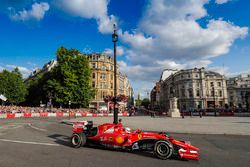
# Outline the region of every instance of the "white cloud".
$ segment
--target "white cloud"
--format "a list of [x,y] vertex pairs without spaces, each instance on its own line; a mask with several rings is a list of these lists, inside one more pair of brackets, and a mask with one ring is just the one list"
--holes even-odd
[[207,69],[213,71],[217,72],[222,75],[229,75],[230,74],[229,69],[229,67],[225,66],[227,67],[223,66],[213,66],[215,67],[210,67]]
[[112,15],[110,15],[109,17],[107,8],[109,3],[109,0],[53,0],[57,7],[71,15],[89,19],[96,19],[98,26],[98,30],[102,33],[111,33],[113,29],[113,24],[116,23],[116,18]]
[[223,4],[228,2],[232,0],[215,0],[215,3],[219,4]]
[[33,70],[29,69],[25,67],[14,65],[5,65],[5,67],[3,67],[3,68],[11,71],[16,68],[18,68],[24,78],[26,78],[30,75]]
[[[45,14],[49,9],[50,7],[48,3],[47,2],[43,2],[39,3],[35,2],[32,6],[33,7],[29,10],[24,9],[21,11],[15,12],[14,10],[13,12],[10,16],[11,19],[17,21],[27,21],[32,20],[39,21],[43,19]],[[9,8],[11,11],[15,9],[12,8]]]
[[204,6],[210,2],[209,0],[184,0],[180,1],[172,0],[150,0],[146,9],[145,14],[135,31],[131,32],[126,31],[120,34],[122,41],[128,45],[128,50],[126,56],[127,60],[129,61],[127,67],[128,76],[132,75],[132,78],[139,82],[147,78],[153,80],[157,80],[163,69],[168,68],[183,68],[206,67],[212,63],[211,58],[219,56],[228,53],[235,40],[245,38],[248,33],[248,28],[238,26],[228,21],[225,21],[221,19],[210,19],[206,25],[202,27],[197,20],[204,18],[208,19],[208,14],[206,9]]
[[[117,56],[121,56],[124,55],[125,51],[125,49],[121,46],[117,46],[116,51]],[[104,54],[105,53],[110,56],[113,56],[114,54],[114,53],[113,49],[110,49],[108,48],[104,50]]]

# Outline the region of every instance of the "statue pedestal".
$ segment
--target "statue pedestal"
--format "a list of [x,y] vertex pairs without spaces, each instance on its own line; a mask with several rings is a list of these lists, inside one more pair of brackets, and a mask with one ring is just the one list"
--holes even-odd
[[181,115],[178,108],[177,107],[177,98],[175,97],[173,98],[171,98],[170,101],[170,108],[168,114],[169,117],[173,117],[177,118],[181,117]]

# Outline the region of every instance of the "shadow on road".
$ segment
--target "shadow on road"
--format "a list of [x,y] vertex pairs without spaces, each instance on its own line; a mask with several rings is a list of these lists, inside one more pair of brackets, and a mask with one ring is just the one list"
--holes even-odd
[[250,124],[250,122],[233,122],[235,123],[248,124]]
[[[124,152],[131,154],[132,154],[145,157],[151,158],[158,159],[154,154],[152,151],[132,151],[120,149],[115,149],[103,147],[104,146],[98,145],[89,144],[85,146],[83,146],[87,148],[94,149],[103,150],[108,152],[109,151],[116,151],[121,153]],[[70,137],[68,136],[63,135],[59,134],[55,134],[47,136],[55,140],[54,142],[61,145],[65,146],[70,147],[73,149],[74,149],[71,145],[70,141]],[[171,160],[183,160],[175,156],[171,158],[169,159]]]
[[63,135],[59,134],[52,134],[54,135],[49,135],[48,137],[56,140],[54,142],[58,144],[66,146],[71,147],[70,141],[70,137],[68,136]]

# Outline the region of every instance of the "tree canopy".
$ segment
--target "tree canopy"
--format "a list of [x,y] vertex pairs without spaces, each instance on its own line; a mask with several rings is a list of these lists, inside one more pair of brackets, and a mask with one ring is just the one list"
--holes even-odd
[[47,101],[51,98],[54,104],[58,105],[62,105],[67,106],[70,100],[73,107],[87,107],[90,101],[94,96],[94,92],[96,92],[92,89],[91,82],[91,74],[92,74],[87,57],[84,55],[80,55],[79,51],[75,49],[67,49],[62,47],[57,50],[56,56],[57,54],[57,65],[50,71],[34,78],[28,83],[29,87],[29,100],[27,101],[32,101],[34,95],[38,95],[35,102],[33,99],[33,105],[38,103],[39,101],[43,101],[43,102]]
[[148,107],[150,104],[150,100],[148,98],[144,98],[141,103],[141,105],[145,107],[145,108],[149,108]]
[[1,72],[0,73],[0,94],[3,94],[7,99],[7,103],[15,105],[19,104],[24,101],[25,101],[25,97],[27,93],[27,90],[24,83],[23,84],[23,79],[21,74],[18,68],[15,68],[14,70],[10,72],[11,71],[4,70]]

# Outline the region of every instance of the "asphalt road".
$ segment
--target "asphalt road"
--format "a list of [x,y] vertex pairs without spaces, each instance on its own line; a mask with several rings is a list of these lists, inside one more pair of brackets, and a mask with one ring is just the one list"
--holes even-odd
[[6,120],[0,119],[0,167],[82,167],[80,166],[89,167],[96,166],[107,167],[127,167],[164,166],[179,167],[188,166],[219,167],[223,166],[232,167],[238,166],[243,167],[249,167],[250,161],[250,136],[214,135],[202,135],[180,134],[172,134],[178,139],[188,140],[192,142],[192,144],[200,148],[200,161],[164,160],[160,160],[156,158],[150,153],[132,153],[85,147],[77,149],[70,147],[68,141],[71,134],[71,128],[69,125],[61,124],[59,119],[20,119]]

